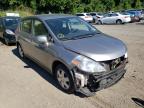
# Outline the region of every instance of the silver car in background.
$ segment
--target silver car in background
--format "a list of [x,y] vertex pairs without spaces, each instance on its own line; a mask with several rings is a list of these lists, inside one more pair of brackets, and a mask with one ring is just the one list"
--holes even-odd
[[102,17],[98,19],[97,24],[122,24],[131,22],[131,18],[130,15],[124,15],[120,13],[109,13],[107,14],[106,14]]
[[125,68],[127,61],[127,49],[124,43],[117,39],[107,35],[101,32],[91,25],[85,21],[78,17],[70,15],[54,15],[41,15],[33,16],[22,19],[16,34],[17,40],[17,47],[20,57],[24,59],[26,57],[30,58],[41,66],[53,75],[61,88],[61,89],[67,93],[73,93],[74,91],[82,93],[86,95],[86,96],[90,96],[94,95],[96,91],[106,88],[114,84],[120,80],[124,75],[126,71]]

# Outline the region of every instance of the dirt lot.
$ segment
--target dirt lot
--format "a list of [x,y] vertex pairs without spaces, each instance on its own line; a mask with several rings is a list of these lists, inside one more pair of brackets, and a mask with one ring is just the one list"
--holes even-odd
[[127,67],[127,72],[124,79],[123,79],[118,83],[110,88],[99,91],[95,96],[87,98],[82,98],[73,94],[69,95],[65,93],[58,89],[53,79],[47,72],[42,69],[36,64],[29,60],[21,61],[17,55],[16,46],[10,46],[8,47],[0,43],[0,108],[142,108],[135,104],[132,98],[139,98],[144,100],[144,43],[144,25],[136,24],[127,24],[125,25],[104,25],[96,26],[99,30],[118,38],[122,40],[127,44],[128,48],[129,59],[129,63]]

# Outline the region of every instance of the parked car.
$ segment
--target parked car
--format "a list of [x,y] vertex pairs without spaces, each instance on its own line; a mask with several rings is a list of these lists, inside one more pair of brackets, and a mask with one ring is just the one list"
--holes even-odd
[[61,14],[55,15],[41,15],[33,16],[22,19],[19,26],[16,34],[17,40],[17,49],[19,54],[21,58],[27,57],[31,59],[37,63],[53,75],[58,83],[62,90],[68,93],[73,93],[74,91],[83,93],[87,96],[94,95],[95,92],[104,88],[106,88],[118,82],[124,76],[125,72],[125,68],[127,61],[128,56],[127,55],[127,49],[124,43],[118,39],[109,36],[101,32],[91,25],[85,21],[78,17],[70,15],[59,15]]
[[129,13],[134,14],[134,16],[139,18],[139,22],[143,17],[142,10],[125,10],[127,11],[124,11]]
[[123,12],[120,14],[126,15],[130,15],[131,21],[132,22],[139,22],[140,20],[141,19],[137,16],[134,16],[136,15],[132,12]]
[[5,17],[1,17],[0,20],[0,38],[4,39],[5,44],[8,45],[10,44],[8,43],[16,43],[15,35],[15,31],[17,27],[20,20],[20,17],[17,17],[7,16]]
[[105,14],[102,18],[98,19],[98,24],[121,24],[128,23],[132,20],[131,19],[129,15],[123,15],[119,13],[108,13],[110,14]]
[[144,20],[144,9],[142,9],[142,20]]
[[102,13],[94,12],[90,12],[90,14],[93,18],[93,22],[97,23],[98,19],[104,16],[103,15]]
[[83,19],[88,22],[93,22],[93,17],[88,13],[78,13],[75,15]]

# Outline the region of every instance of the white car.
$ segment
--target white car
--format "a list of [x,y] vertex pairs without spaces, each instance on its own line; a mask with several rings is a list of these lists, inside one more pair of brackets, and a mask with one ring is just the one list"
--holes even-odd
[[100,24],[120,24],[129,23],[131,20],[130,15],[123,15],[119,13],[108,13],[110,14],[106,14],[101,18],[99,18],[97,23]]
[[93,17],[88,13],[78,13],[75,15],[83,19],[88,22],[93,22]]

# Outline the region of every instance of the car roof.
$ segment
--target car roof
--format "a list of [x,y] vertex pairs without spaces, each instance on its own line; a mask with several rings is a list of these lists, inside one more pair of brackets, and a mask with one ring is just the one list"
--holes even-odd
[[43,20],[54,19],[61,18],[74,17],[76,16],[65,14],[42,14],[40,15],[36,15],[23,18],[23,19],[32,18],[37,18]]

